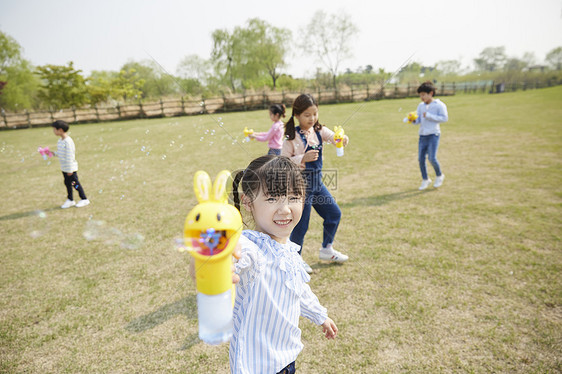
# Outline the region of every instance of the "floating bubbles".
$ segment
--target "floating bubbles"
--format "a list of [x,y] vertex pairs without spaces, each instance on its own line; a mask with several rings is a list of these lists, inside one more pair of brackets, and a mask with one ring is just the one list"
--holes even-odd
[[146,147],[144,146],[142,146],[141,149],[142,152],[145,152],[146,151]]
[[201,137],[200,139],[201,143],[204,139],[204,137]]
[[49,223],[46,212],[41,210],[33,211],[31,223],[29,227],[29,235],[35,239],[40,237],[44,235],[48,232],[49,228]]
[[131,234],[126,234],[121,238],[120,245],[121,248],[129,250],[134,250],[138,249],[143,246],[144,242],[144,238],[145,239],[143,235],[139,233],[135,233]]
[[185,242],[183,238],[182,238],[177,237],[173,239],[173,245],[175,249],[179,252],[184,252],[188,251],[188,250],[185,245]]
[[398,110],[398,112],[401,112],[402,110],[401,106]]
[[166,156],[167,157],[164,153],[164,155],[162,155],[161,159],[164,160],[166,160]]
[[101,194],[103,193],[103,189],[101,189],[98,191],[100,195]]
[[89,241],[96,240],[103,236],[105,229],[105,223],[104,221],[96,220],[92,220],[90,219],[86,224],[86,226],[83,232],[83,235],[85,239]]
[[147,129],[145,132],[145,134],[148,134],[150,130]]
[[117,228],[108,226],[105,221],[99,220],[94,220],[90,219],[86,224],[83,233],[84,238],[89,241],[101,241],[105,244],[112,245],[119,245],[122,249],[135,250],[140,248],[143,246],[145,238],[141,233],[136,232],[131,234],[125,233],[118,229]]
[[123,200],[125,197],[124,193],[122,196],[121,194],[120,200]]
[[210,134],[213,135],[215,135],[215,130],[213,130],[215,129],[211,130]]

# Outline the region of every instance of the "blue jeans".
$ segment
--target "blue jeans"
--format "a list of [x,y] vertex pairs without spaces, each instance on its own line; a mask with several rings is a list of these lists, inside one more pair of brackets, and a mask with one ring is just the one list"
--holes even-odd
[[433,134],[435,135],[421,135],[419,138],[419,152],[418,156],[421,174],[423,179],[427,181],[428,177],[426,167],[426,154],[428,157],[429,161],[433,167],[437,176],[441,176],[442,174],[439,163],[436,157],[439,144],[440,135]]
[[281,154],[281,149],[276,149],[270,148],[268,152],[268,155],[275,155],[280,156]]
[[322,246],[325,247],[329,244],[333,243],[341,217],[341,211],[334,198],[327,189],[323,183],[317,188],[313,190],[308,190],[303,209],[302,215],[300,221],[293,230],[290,237],[291,241],[301,246],[301,252],[305,234],[308,229],[312,206],[323,219],[323,239]]

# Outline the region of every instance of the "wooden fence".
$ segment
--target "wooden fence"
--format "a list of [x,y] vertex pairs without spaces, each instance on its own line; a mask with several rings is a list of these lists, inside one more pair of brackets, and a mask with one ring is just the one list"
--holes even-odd
[[[64,120],[70,123],[83,123],[125,120],[147,118],[156,118],[204,114],[266,109],[273,103],[284,103],[288,108],[300,92],[271,91],[259,93],[249,93],[196,100],[187,100],[183,98],[172,100],[162,100],[155,102],[142,102],[111,106],[94,106],[83,108],[74,108],[55,111],[41,111],[10,113],[2,110],[1,115],[0,129],[11,129],[47,126],[57,119]],[[401,98],[417,96],[416,90],[418,86],[408,85],[396,85],[392,84],[382,87],[378,86],[360,85],[338,90],[307,91],[314,95],[319,104],[328,104]],[[467,93],[480,92],[495,92],[501,88],[492,81],[482,81],[480,82],[446,83],[437,84],[438,96],[453,95],[457,92]],[[503,86],[502,92],[519,88],[520,84],[508,85]],[[525,83],[522,89],[533,88],[538,88],[536,82],[534,85]]]

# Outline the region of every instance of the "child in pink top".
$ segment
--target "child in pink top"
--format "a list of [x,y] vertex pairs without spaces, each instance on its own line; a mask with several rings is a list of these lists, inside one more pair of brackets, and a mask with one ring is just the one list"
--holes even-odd
[[284,125],[280,118],[283,117],[284,119],[286,109],[284,104],[274,104],[270,106],[269,111],[270,118],[273,122],[272,126],[268,132],[262,132],[250,134],[249,137],[263,142],[268,141],[269,149],[268,155],[280,155],[283,143],[284,129]]

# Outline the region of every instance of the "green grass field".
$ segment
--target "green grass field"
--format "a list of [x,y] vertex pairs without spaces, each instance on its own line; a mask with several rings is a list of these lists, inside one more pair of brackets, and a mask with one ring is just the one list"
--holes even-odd
[[[440,190],[417,191],[421,179],[417,162],[417,128],[402,123],[402,118],[418,104],[417,98],[320,107],[320,121],[330,126],[343,123],[351,141],[343,158],[336,157],[334,148],[327,148],[323,168],[337,171],[337,187],[333,192],[344,213],[335,246],[351,257],[343,266],[320,263],[316,257],[321,238],[321,220],[314,214],[302,256],[315,270],[310,285],[341,330],[335,342],[324,339],[320,328],[303,319],[301,325],[305,347],[297,361],[298,373],[553,373],[562,372],[562,210],[562,87],[506,94],[445,97],[451,120],[443,125],[439,156],[446,179]],[[57,139],[49,128],[0,132],[1,215],[0,318],[0,373],[228,373],[228,345],[208,346],[198,341],[194,283],[188,275],[189,256],[176,250],[174,238],[180,238],[186,213],[196,204],[191,181],[196,170],[206,170],[213,178],[220,170],[244,168],[250,160],[266,152],[266,143],[241,143],[243,126],[265,131],[271,123],[265,111],[71,126],[71,134],[77,146],[80,179],[92,204],[84,208],[59,209],[66,196],[58,161],[46,162],[36,152],[38,145],[55,147]]]

